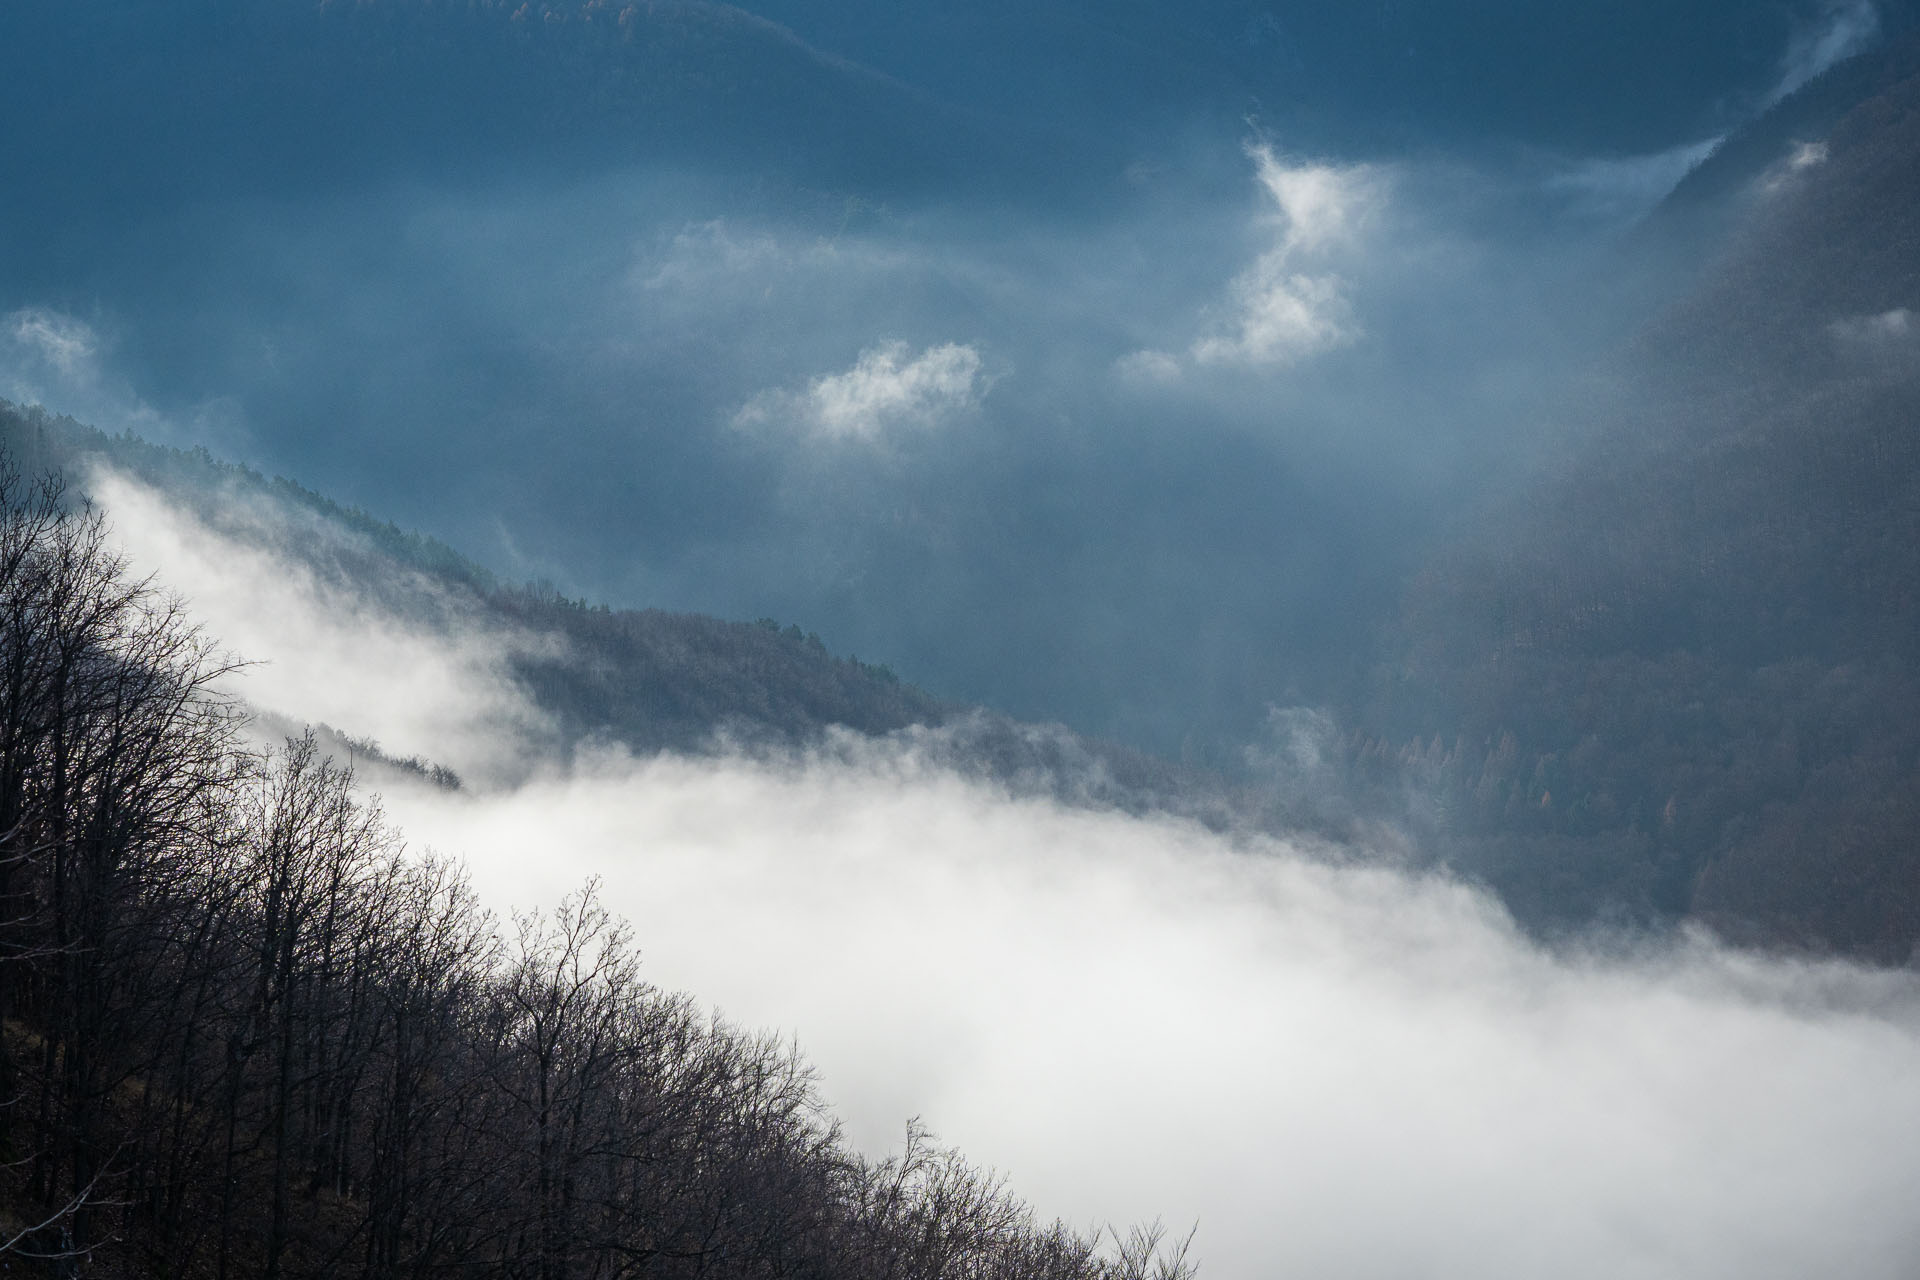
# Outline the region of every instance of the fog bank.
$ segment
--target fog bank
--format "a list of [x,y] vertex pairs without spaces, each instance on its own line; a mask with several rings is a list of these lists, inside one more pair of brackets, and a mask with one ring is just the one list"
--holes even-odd
[[526,778],[449,793],[389,781],[386,805],[413,843],[466,857],[484,898],[500,911],[550,903],[590,875],[634,925],[653,982],[691,991],[739,1023],[791,1032],[807,1050],[858,1147],[881,1152],[914,1115],[977,1160],[1001,1168],[1042,1211],[1075,1220],[1196,1222],[1209,1276],[1905,1277],[1919,1260],[1920,993],[1911,974],[1743,956],[1701,938],[1555,954],[1525,940],[1490,899],[1458,884],[1406,875],[1358,850],[1222,837],[1181,822],[1082,810],[1009,794],[925,764],[913,743],[837,740],[806,756],[634,759],[612,748],[552,759],[510,726],[529,714],[489,653],[503,637],[448,635],[402,618],[348,583],[323,590],[258,546],[242,548],[128,484],[108,507],[130,554],[186,593],[210,627],[270,661],[276,709],[322,708],[351,733],[376,724],[402,748],[449,760],[520,749]]

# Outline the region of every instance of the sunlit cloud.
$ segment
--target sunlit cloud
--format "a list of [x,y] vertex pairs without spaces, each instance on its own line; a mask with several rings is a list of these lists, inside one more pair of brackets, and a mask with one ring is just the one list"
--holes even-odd
[[1349,296],[1349,280],[1333,265],[1344,251],[1353,249],[1382,203],[1382,179],[1373,167],[1287,163],[1265,144],[1249,147],[1257,185],[1270,203],[1257,225],[1271,245],[1229,283],[1225,298],[1209,310],[1202,334],[1192,342],[1183,359],[1163,351],[1143,350],[1120,359],[1113,372],[1125,382],[1171,382],[1185,365],[1278,368],[1356,341],[1362,335]]
[[864,350],[850,369],[813,380],[804,392],[773,392],[756,397],[736,416],[736,426],[786,426],[814,439],[873,443],[898,432],[927,430],[978,404],[987,387],[980,353],[972,346],[952,343],[930,346],[916,354],[906,342],[890,340]]
[[734,219],[716,218],[686,224],[662,240],[648,243],[637,250],[629,280],[643,291],[654,293],[695,292],[720,287],[727,289],[768,285],[793,278],[814,279],[825,276],[865,278],[913,271],[924,259],[909,251],[855,235],[821,236]]
[[1215,331],[1194,342],[1191,357],[1202,365],[1281,366],[1356,340],[1361,335],[1348,298],[1348,280],[1336,272],[1317,269],[1331,251],[1351,245],[1378,201],[1378,176],[1369,168],[1285,164],[1266,145],[1251,149],[1259,185],[1275,205],[1269,220],[1277,242],[1229,286],[1229,297]]
[[465,853],[495,903],[547,900],[590,873],[636,925],[655,981],[697,992],[738,1020],[794,1033],[808,1049],[856,1144],[880,1151],[913,1115],[1007,1174],[1048,1213],[1199,1221],[1208,1274],[1475,1277],[1790,1277],[1825,1264],[1891,1280],[1920,1250],[1904,1197],[1920,1165],[1904,1136],[1920,1118],[1920,1046],[1909,978],[1740,957],[1701,940],[1625,958],[1556,957],[1527,942],[1482,894],[1281,841],[1232,841],[1176,821],[1070,809],[924,768],[884,742],[790,760],[593,758],[505,794],[454,796],[414,788],[389,799],[413,837]]
[[1353,241],[1376,204],[1376,173],[1363,166],[1337,167],[1323,164],[1287,165],[1268,146],[1251,148],[1258,181],[1278,210],[1273,219],[1279,233],[1279,250],[1291,255],[1319,252]]
[[[0,316],[0,397],[21,404],[40,405],[56,413],[70,415],[107,430],[130,430],[154,439],[178,438],[179,431],[128,385],[123,375],[112,367],[112,341],[95,324],[54,308],[30,305]],[[198,405],[192,412],[192,428],[203,438],[230,435],[225,403],[215,400]]]
[[788,264],[794,254],[766,231],[738,229],[721,218],[687,226],[674,234],[661,252],[648,255],[641,263],[636,276],[643,289],[656,290],[695,287],[715,277],[761,274]]

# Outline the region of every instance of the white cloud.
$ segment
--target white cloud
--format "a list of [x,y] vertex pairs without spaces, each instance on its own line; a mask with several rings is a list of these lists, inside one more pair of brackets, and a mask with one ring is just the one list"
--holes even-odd
[[699,287],[717,277],[766,274],[789,263],[794,255],[770,234],[757,230],[737,231],[724,220],[717,219],[687,226],[673,236],[665,251],[640,263],[636,272],[638,285],[647,290]]
[[[21,404],[37,404],[59,414],[68,414],[106,430],[132,430],[151,439],[176,442],[183,434],[153,409],[107,364],[112,342],[93,325],[76,316],[48,307],[28,306],[0,315],[0,396]],[[195,442],[232,434],[227,404],[211,400],[192,410]]]
[[[916,1113],[1053,1215],[1198,1223],[1206,1275],[1604,1280],[1784,1280],[1818,1274],[1896,1280],[1920,1266],[1920,1226],[1910,1204],[1920,1167],[1920,996],[1915,974],[1744,956],[1697,938],[1614,957],[1545,951],[1521,937],[1494,903],[1469,888],[1282,840],[1221,837],[1195,825],[1017,798],[930,764],[911,735],[891,744],[850,739],[801,759],[634,759],[612,750],[456,794],[400,787],[386,798],[411,840],[467,856],[491,905],[535,905],[600,873],[610,901],[634,920],[652,980],[696,993],[738,1021],[797,1034],[864,1150],[881,1150]],[[144,562],[186,577],[217,626],[252,625],[247,647],[275,663],[277,699],[291,713],[336,706],[421,735],[488,723],[501,697],[495,669],[458,639],[387,615],[247,546],[202,530],[199,543],[133,536]],[[1275,726],[1297,762],[1312,763],[1314,718],[1285,713]],[[109,508],[130,534],[167,522],[121,491]],[[509,720],[495,723],[502,746],[536,750]]]
[[1877,40],[1881,32],[1881,19],[1875,0],[1830,0],[1820,23],[1797,34],[1783,57],[1778,79],[1766,99],[1768,105],[1780,101],[1837,63],[1863,52]]
[[1336,274],[1311,275],[1289,270],[1289,253],[1278,250],[1268,253],[1230,285],[1230,319],[1222,332],[1199,339],[1192,348],[1193,358],[1202,365],[1232,364],[1262,366],[1283,365],[1354,341],[1359,335],[1346,294],[1346,281]]
[[100,465],[86,485],[108,516],[115,541],[137,567],[186,597],[192,615],[247,665],[226,683],[229,690],[260,710],[294,722],[323,722],[350,734],[373,738],[395,755],[421,755],[480,781],[512,775],[524,762],[529,746],[546,740],[551,726],[511,673],[516,652],[554,652],[559,640],[499,628],[443,594],[421,575],[407,574],[385,587],[417,605],[420,615],[408,619],[380,600],[375,585],[316,571],[311,560],[280,555],[273,548],[298,540],[317,545],[349,541],[352,535],[315,517],[230,496],[222,510],[226,529],[215,529],[140,482]]
[[1292,166],[1283,163],[1268,146],[1252,148],[1257,180],[1275,204],[1281,239],[1278,249],[1290,254],[1319,252],[1352,241],[1373,209],[1376,193],[1373,172],[1365,167],[1337,167],[1315,164]]
[[952,415],[976,406],[985,389],[982,358],[973,346],[950,343],[929,347],[915,355],[906,342],[888,341],[864,350],[850,369],[813,380],[805,392],[771,392],[757,397],[736,416],[737,426],[791,425],[813,438],[832,441],[876,442],[901,430],[923,430],[935,426]]
[[[722,218],[686,224],[663,242],[650,241],[637,247],[628,279],[633,287],[652,295],[681,295],[710,301],[713,294],[763,298],[768,289],[792,287],[815,293],[823,286],[845,288],[874,280],[887,281],[925,269],[926,256],[862,234],[812,235]],[[849,220],[865,207],[849,206]],[[656,296],[649,305],[660,305]]]
[[[1271,238],[1271,246],[1230,282],[1225,300],[1212,309],[1203,333],[1191,343],[1185,358],[1201,366],[1282,367],[1355,341],[1361,334],[1349,297],[1349,280],[1333,266],[1347,252],[1357,247],[1382,200],[1379,172],[1367,166],[1289,165],[1265,145],[1249,147],[1257,184],[1272,204],[1258,224]],[[1167,383],[1182,372],[1182,362],[1165,351],[1139,351],[1117,361],[1113,373],[1124,381]]]

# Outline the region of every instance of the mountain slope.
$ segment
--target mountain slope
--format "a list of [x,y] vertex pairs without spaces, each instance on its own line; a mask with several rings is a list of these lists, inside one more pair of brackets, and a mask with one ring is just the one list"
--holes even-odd
[[[529,747],[551,763],[583,748],[610,744],[635,753],[858,750],[868,740],[890,737],[924,761],[1079,805],[1184,814],[1214,826],[1297,826],[1304,810],[1292,798],[1255,792],[1119,745],[1083,738],[1059,726],[1024,724],[986,709],[946,701],[903,681],[885,666],[833,655],[818,636],[771,619],[743,622],[651,609],[616,609],[567,598],[545,584],[508,584],[445,544],[333,502],[295,483],[218,461],[203,450],[178,451],[0,402],[0,448],[26,474],[60,473],[82,488],[98,462],[141,483],[235,548],[263,549],[276,564],[310,576],[335,602],[363,600],[383,617],[440,638],[492,637],[507,682],[538,723],[514,722],[535,735]],[[319,725],[324,744],[373,766],[454,780],[434,742],[402,746],[396,759],[357,722]],[[298,734],[313,717],[295,707],[255,708],[271,731]],[[363,662],[402,661],[369,639]]]
[[1409,597],[1402,668],[1384,689],[1353,755],[1375,777],[1414,778],[1432,794],[1436,847],[1536,921],[1705,919],[1732,936],[1906,961],[1920,938],[1920,462],[1920,78],[1910,73],[1842,115],[1819,148],[1763,177],[1724,252],[1691,296],[1660,319],[1628,353],[1614,384],[1585,410],[1604,425],[1533,492],[1437,558]]

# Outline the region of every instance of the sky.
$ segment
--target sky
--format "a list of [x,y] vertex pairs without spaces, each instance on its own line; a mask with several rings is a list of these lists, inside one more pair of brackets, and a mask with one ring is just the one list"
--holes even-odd
[[1489,0],[1325,6],[1212,3],[668,6],[654,28],[555,3],[538,23],[411,0],[350,7],[118,0],[85,10],[31,0],[0,18],[0,152],[19,181],[0,218],[0,394],[252,464],[446,539],[497,571],[603,601],[791,621],[938,693],[1210,763],[1234,762],[1272,707],[1333,701],[1376,661],[1404,582],[1435,542],[1551,458],[1577,428],[1567,389],[1686,282],[1629,230],[1716,140],[1836,61],[1898,33],[1909,15],[1892,2],[1542,4]]

